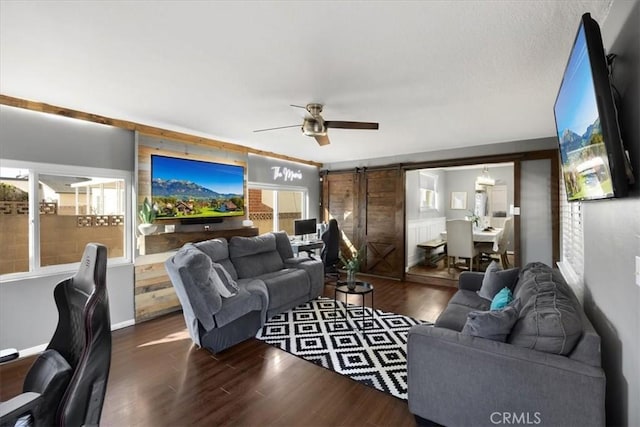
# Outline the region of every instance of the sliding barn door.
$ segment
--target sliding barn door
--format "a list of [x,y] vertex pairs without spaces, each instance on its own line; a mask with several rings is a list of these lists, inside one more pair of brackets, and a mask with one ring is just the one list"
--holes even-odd
[[340,244],[341,251],[345,252],[349,246],[353,245],[357,248],[359,238],[359,234],[357,230],[356,214],[358,197],[358,174],[353,172],[345,173],[332,173],[328,174],[323,177],[323,220],[326,222],[333,218],[337,220],[342,236]]
[[404,196],[403,175],[401,169],[382,170],[366,171],[363,182],[364,189],[360,192],[364,197],[364,204],[361,214],[365,218],[364,231],[364,240],[366,244],[366,272],[387,277],[402,278],[404,265],[404,221],[403,214]]
[[349,248],[359,249],[366,246],[366,262],[361,267],[362,272],[388,277],[402,278],[404,269],[404,217],[404,179],[402,171],[398,168],[381,170],[370,170],[360,169],[350,172],[327,173],[323,178],[323,217],[325,221],[335,218],[342,233],[341,250],[346,253]]

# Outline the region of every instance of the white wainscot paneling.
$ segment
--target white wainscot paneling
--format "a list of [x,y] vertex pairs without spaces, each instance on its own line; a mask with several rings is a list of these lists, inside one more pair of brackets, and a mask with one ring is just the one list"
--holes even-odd
[[446,231],[446,217],[433,218],[413,220],[407,222],[406,254],[407,254],[406,270],[415,265],[423,261],[425,257],[425,251],[417,247],[417,244],[441,237],[440,233]]

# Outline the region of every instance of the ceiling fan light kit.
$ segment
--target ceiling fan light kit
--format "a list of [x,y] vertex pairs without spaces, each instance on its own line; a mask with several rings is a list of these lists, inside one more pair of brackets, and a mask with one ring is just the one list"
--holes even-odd
[[[303,107],[291,104],[291,106],[299,108],[305,108],[311,117],[304,117],[301,129],[304,135],[314,137],[320,146],[328,145],[330,142],[327,136],[327,128],[351,129],[366,130],[378,130],[380,125],[376,122],[364,122],[342,121],[325,121],[321,115],[323,108],[323,104],[311,103]],[[256,130],[253,132],[259,132],[294,127],[298,125],[289,125],[280,127]]]

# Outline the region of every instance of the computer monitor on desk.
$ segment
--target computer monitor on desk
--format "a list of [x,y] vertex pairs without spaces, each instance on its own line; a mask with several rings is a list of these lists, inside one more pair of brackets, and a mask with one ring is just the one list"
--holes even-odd
[[316,239],[317,227],[317,221],[315,217],[310,219],[294,220],[294,234],[297,236],[301,236],[303,240],[307,240],[309,235],[313,235],[313,239]]

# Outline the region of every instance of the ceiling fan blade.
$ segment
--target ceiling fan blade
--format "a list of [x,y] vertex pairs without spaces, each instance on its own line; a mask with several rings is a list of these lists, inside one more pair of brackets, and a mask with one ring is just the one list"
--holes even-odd
[[314,137],[320,146],[323,146],[328,145],[331,143],[326,135],[316,135],[318,136],[314,136]]
[[300,127],[300,124],[294,124],[296,125],[292,125],[277,127],[262,129],[255,130],[252,132],[261,132],[275,130],[287,128]]
[[325,121],[324,123],[327,128],[357,129],[366,130],[379,130],[379,124],[375,122],[365,122],[343,121]]
[[293,104],[290,104],[291,108],[292,107],[300,108],[306,110],[308,109],[304,106],[297,105]]

